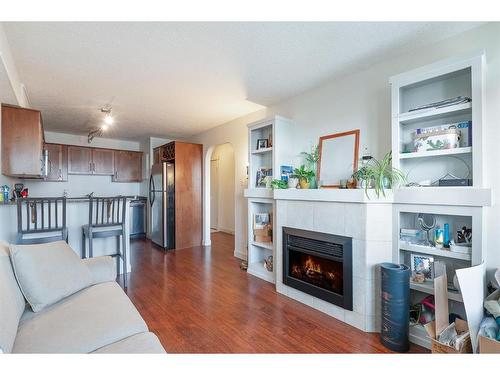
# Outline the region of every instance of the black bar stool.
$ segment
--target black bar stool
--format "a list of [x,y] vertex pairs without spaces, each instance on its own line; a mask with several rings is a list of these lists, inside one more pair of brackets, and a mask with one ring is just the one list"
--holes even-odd
[[17,198],[17,222],[18,226],[16,243],[21,244],[36,244],[52,242],[60,240],[68,241],[68,232],[66,224],[66,198],[62,197],[54,198]]
[[87,258],[86,243],[87,237],[89,241],[89,246],[88,257],[93,258],[93,238],[117,237],[117,246],[116,253],[109,255],[117,258],[117,272],[119,275],[120,267],[120,259],[123,267],[123,280],[124,288],[127,288],[127,269],[126,246],[125,227],[126,197],[91,197],[89,201],[89,224],[82,226],[82,258]]

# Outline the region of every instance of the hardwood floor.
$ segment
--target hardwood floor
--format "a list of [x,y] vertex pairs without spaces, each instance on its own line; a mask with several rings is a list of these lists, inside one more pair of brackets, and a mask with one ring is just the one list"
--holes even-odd
[[[190,248],[165,253],[146,240],[136,240],[131,243],[132,272],[129,277],[129,287],[127,293],[153,332],[157,334],[168,353],[387,353],[391,352],[380,344],[378,334],[365,333],[311,308],[277,293],[273,285],[250,275],[239,269],[239,260],[233,257],[234,237],[223,232],[212,233],[212,246]],[[412,352],[421,352],[426,350],[417,346],[412,346]]]

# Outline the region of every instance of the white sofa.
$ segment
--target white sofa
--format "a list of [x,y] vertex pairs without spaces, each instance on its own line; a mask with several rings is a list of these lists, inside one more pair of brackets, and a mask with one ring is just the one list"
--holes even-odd
[[115,263],[110,256],[81,260],[90,269],[91,285],[35,313],[28,304],[16,277],[16,271],[13,265],[8,245],[0,242],[0,351],[6,353],[165,353],[164,349],[155,334],[148,331],[148,327],[131,301],[115,281]]

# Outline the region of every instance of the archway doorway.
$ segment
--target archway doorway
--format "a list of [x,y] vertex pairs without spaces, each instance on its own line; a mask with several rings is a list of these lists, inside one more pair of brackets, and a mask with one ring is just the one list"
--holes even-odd
[[208,150],[206,157],[205,176],[206,183],[205,202],[206,206],[204,230],[205,238],[205,245],[209,245],[215,233],[222,233],[234,235],[235,229],[235,164],[234,149],[230,143],[222,143]]

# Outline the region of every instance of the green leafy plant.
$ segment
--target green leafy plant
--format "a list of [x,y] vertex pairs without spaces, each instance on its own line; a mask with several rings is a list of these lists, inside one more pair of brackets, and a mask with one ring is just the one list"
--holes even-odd
[[299,179],[300,180],[306,180],[308,183],[315,175],[315,173],[311,170],[305,168],[305,165],[301,165],[301,167],[299,168],[295,168],[294,171],[293,177],[295,177]]
[[279,179],[273,179],[271,182],[271,187],[274,189],[286,189],[288,188],[288,184],[286,181]]
[[355,180],[364,182],[365,194],[369,199],[368,190],[373,182],[373,187],[378,198],[382,194],[385,198],[385,189],[390,189],[397,186],[404,185],[406,182],[406,177],[403,172],[398,169],[392,167],[392,152],[388,152],[381,161],[374,158],[370,159],[365,165],[357,170],[352,176]]
[[311,165],[312,165],[316,164],[319,160],[319,150],[318,145],[313,145],[310,153],[305,152],[301,152],[301,156],[302,154],[304,156],[306,161]]

